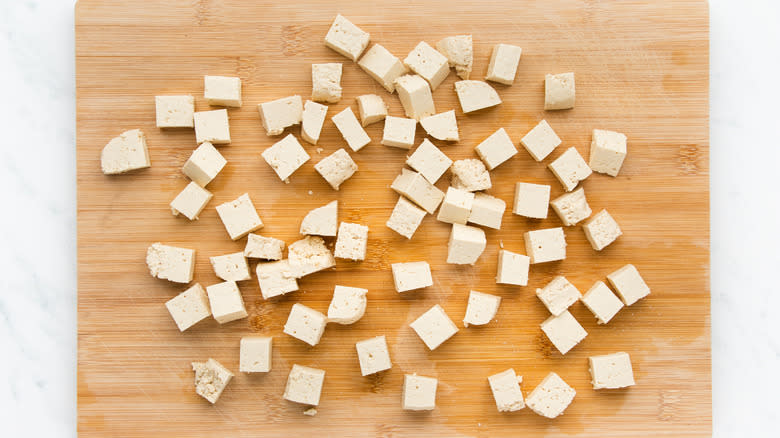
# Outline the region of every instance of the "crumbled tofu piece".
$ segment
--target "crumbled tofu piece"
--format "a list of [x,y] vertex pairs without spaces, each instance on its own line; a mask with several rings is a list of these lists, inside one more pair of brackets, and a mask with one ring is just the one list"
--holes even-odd
[[381,142],[383,145],[405,149],[410,149],[414,144],[417,121],[413,119],[390,116],[386,116],[382,140]]
[[542,120],[521,139],[521,143],[532,157],[539,162],[543,160],[557,147],[561,144],[561,140],[554,131],[546,120]]
[[258,263],[256,269],[260,290],[264,299],[268,299],[298,290],[297,280],[292,267],[288,259],[283,259],[278,261],[266,263]]
[[194,182],[190,182],[174,199],[170,204],[171,209],[174,216],[181,214],[191,220],[197,220],[199,215],[214,195]]
[[486,82],[474,80],[464,80],[455,82],[454,87],[463,112],[468,113],[495,106],[501,104],[502,102],[497,92]]
[[204,98],[211,106],[242,107],[241,82],[240,77],[211,76],[204,76]]
[[541,324],[541,329],[563,356],[585,338],[587,333],[572,315],[567,310],[556,316],[551,316]]
[[564,260],[566,256],[566,246],[565,235],[562,228],[557,228],[543,229],[526,232],[524,236],[526,251],[531,260],[531,264],[550,262],[551,261]]
[[240,319],[245,318],[248,316],[245,306],[244,301],[236,282],[232,281],[226,281],[224,282],[209,286],[206,289],[213,317],[218,323],[223,324]]
[[355,343],[362,375],[365,376],[390,369],[392,365],[385,336],[383,335],[361,341]]
[[251,278],[247,262],[243,252],[235,253],[219,256],[210,257],[210,262],[216,275],[220,278],[226,281],[241,281],[248,280]]
[[204,142],[209,142],[214,145],[227,144],[231,142],[228,113],[226,109],[219,109],[217,110],[194,112],[194,126],[196,137],[196,143],[200,144]]
[[543,219],[547,217],[551,186],[528,183],[516,183],[513,212],[514,214],[526,217],[538,219]]
[[472,325],[484,325],[489,323],[495,317],[502,298],[499,296],[483,293],[471,290],[469,295],[466,313],[463,322],[465,327]]
[[263,223],[260,218],[248,194],[245,193],[234,200],[223,204],[216,207],[217,212],[229,235],[232,240],[237,240],[254,231],[263,227]]
[[374,44],[359,61],[358,65],[371,77],[384,87],[388,92],[393,93],[395,89],[394,81],[399,77],[407,73],[408,69],[400,60],[385,48],[378,44]]
[[504,44],[496,44],[493,49],[485,79],[491,81],[508,85],[513,84],[516,74],[522,51],[520,47],[514,45]]
[[462,79],[467,80],[472,70],[473,60],[473,44],[471,35],[456,35],[458,36],[445,37],[436,44],[436,49],[445,56],[448,60],[450,67],[454,67],[458,76]]
[[195,257],[195,250],[165,245],[158,242],[148,247],[146,257],[146,262],[152,276],[158,278],[180,283],[189,283],[193,277]]
[[213,359],[209,358],[206,362],[194,362],[191,364],[195,375],[195,383],[196,393],[204,398],[213,404],[217,401],[228,384],[234,375],[229,370]]
[[422,288],[432,286],[433,282],[429,263],[422,261],[420,262],[415,262],[395,263],[391,265],[395,288],[399,293]]
[[194,97],[190,95],[179,95],[177,96],[155,96],[156,120],[156,126],[159,128],[194,128]]
[[247,237],[247,243],[244,252],[244,256],[248,258],[254,258],[268,260],[281,260],[283,256],[283,251],[285,246],[285,242],[279,239],[259,235],[250,233]]
[[369,227],[363,225],[345,222],[341,222],[339,227],[337,240],[335,245],[334,256],[338,258],[356,261],[365,260]]
[[101,156],[101,168],[103,173],[107,175],[119,174],[139,169],[151,167],[151,164],[145,137],[142,131],[137,129],[126,131],[114,138],[102,149]]
[[578,289],[563,276],[555,276],[543,289],[536,288],[536,294],[540,301],[545,305],[552,315],[556,316],[567,310],[573,304],[582,298]]
[[362,127],[384,120],[387,115],[387,106],[380,96],[374,94],[360,95],[356,98],[358,105]]
[[316,102],[336,103],[341,99],[342,93],[341,81],[342,71],[342,63],[324,63],[322,64],[312,64],[312,100]]
[[622,231],[617,223],[611,215],[606,210],[602,210],[584,223],[582,227],[587,239],[595,250],[600,251],[615,241],[618,237],[622,235]]
[[569,192],[576,188],[579,183],[591,175],[592,171],[587,165],[584,160],[574,147],[571,147],[548,165],[550,169],[563,186],[566,191]]
[[283,330],[283,332],[312,346],[316,346],[320,341],[325,329],[327,322],[327,317],[323,314],[297,302],[293,306]]
[[293,275],[298,278],[335,266],[336,262],[334,257],[322,238],[317,236],[306,236],[305,238],[297,241],[289,245],[288,250],[288,257],[290,265],[293,270]]
[[284,138],[262,152],[262,157],[271,167],[282,181],[287,181],[290,176],[306,162],[310,159],[309,155],[292,133],[284,137]]
[[404,109],[406,116],[418,120],[436,113],[435,107],[430,86],[426,80],[417,75],[404,75],[396,79],[394,83],[400,100]]
[[337,236],[338,216],[338,201],[333,201],[323,206],[313,209],[305,216],[301,223],[300,230],[300,234],[306,235],[333,236]]
[[555,212],[556,212],[565,226],[573,226],[590,216],[592,212],[588,204],[583,187],[572,192],[567,193],[551,201],[550,204]]
[[592,384],[594,389],[617,389],[635,385],[630,356],[624,352],[589,357],[589,368],[592,378]]
[[411,202],[400,196],[392,212],[390,217],[386,223],[386,226],[401,235],[410,240],[426,214],[426,211],[418,207]]
[[436,139],[446,141],[459,141],[459,135],[456,117],[454,110],[448,111],[426,117],[420,119],[420,124],[429,135]]
[[404,60],[404,64],[417,74],[429,82],[432,90],[435,90],[447,76],[449,73],[449,62],[446,56],[442,54],[425,42],[423,41],[418,44],[408,55]]
[[528,282],[528,278],[530,259],[528,256],[511,252],[509,250],[499,250],[496,283],[517,285],[522,286],[526,286]]
[[439,210],[437,217],[438,220],[447,223],[456,224],[461,224],[465,225],[468,219],[473,203],[475,197],[473,193],[460,189],[449,187]]
[[283,134],[285,128],[301,123],[303,115],[303,102],[301,96],[294,95],[258,104],[258,109],[264,129],[266,130],[267,135],[272,136]]
[[362,30],[340,14],[338,13],[325,37],[325,45],[340,54],[355,62],[358,59],[368,45],[370,38],[370,34]]
[[271,371],[272,353],[272,337],[250,336],[245,336],[240,339],[239,372],[252,373],[261,372],[265,373]]
[[431,214],[435,212],[444,197],[444,193],[423,177],[420,173],[402,169],[402,173],[394,179],[390,188],[399,194],[404,196],[418,205]]
[[318,411],[316,408],[312,407],[313,408],[306,409],[303,413],[304,415],[309,416],[316,416],[318,412]]
[[512,412],[517,411],[525,407],[523,396],[520,385],[522,381],[522,376],[517,376],[514,369],[511,368],[502,372],[488,377],[489,384],[495,400],[497,408],[499,412]]
[[539,415],[551,419],[561,415],[574,399],[576,391],[564,381],[556,373],[552,372],[526,397],[526,405],[533,411]]
[[353,151],[357,152],[372,141],[355,116],[351,108],[347,107],[342,111],[332,117],[332,120],[343,137]]
[[329,108],[325,105],[308,100],[304,104],[302,115],[301,138],[305,141],[311,144],[316,145],[319,140],[328,109]]
[[294,363],[287,380],[283,397],[286,400],[302,404],[315,406],[319,404],[325,374],[324,370],[302,366]]
[[479,144],[475,149],[476,152],[485,164],[488,170],[492,170],[499,166],[517,153],[516,149],[504,128],[500,128]]
[[585,293],[581,299],[583,303],[594,315],[597,319],[598,324],[606,324],[619,312],[624,305],[620,300],[609,288],[603,281],[597,281],[591,289]]
[[339,190],[340,185],[348,179],[358,170],[358,166],[352,159],[346,150],[342,148],[336,151],[332,154],[319,161],[314,167],[317,172],[330,184],[333,189]]
[[547,74],[545,77],[545,99],[544,110],[558,110],[574,108],[575,104],[575,80],[574,73]]
[[629,306],[650,294],[650,289],[645,282],[634,265],[628,264],[606,276],[609,281],[625,305]]
[[362,318],[365,312],[367,304],[367,289],[336,285],[334,289],[334,294],[329,306],[327,316],[328,322],[332,322],[345,325],[353,324]]
[[404,383],[402,393],[402,409],[407,410],[419,411],[428,410],[433,410],[435,407],[436,393],[438,381],[436,378],[420,376],[413,374],[404,374]]
[[409,325],[417,334],[430,350],[434,350],[444,342],[457,333],[458,329],[440,305],[436,304]]
[[424,139],[412,155],[407,158],[406,164],[418,172],[427,180],[434,185],[452,164],[452,160],[447,157],[443,152],[427,139]]
[[450,168],[452,174],[451,185],[454,187],[472,192],[489,189],[492,185],[490,175],[483,162],[478,159],[465,159],[455,161]]
[[466,225],[457,224],[453,224],[448,244],[448,250],[447,263],[458,264],[474,264],[486,247],[486,237],[483,230],[479,228]]
[[506,202],[500,199],[483,193],[476,193],[467,222],[484,226],[495,229],[500,229],[503,215],[506,209]]
[[202,187],[206,187],[219,173],[226,165],[227,161],[210,142],[204,142],[197,148],[193,152],[182,168],[183,173]]
[[592,140],[590,149],[589,166],[593,171],[606,174],[614,177],[618,175],[623,162],[627,154],[627,138],[624,134],[612,131],[594,129],[592,135]]
[[211,312],[207,295],[204,289],[200,284],[197,283],[165,303],[166,307],[181,333],[211,315]]

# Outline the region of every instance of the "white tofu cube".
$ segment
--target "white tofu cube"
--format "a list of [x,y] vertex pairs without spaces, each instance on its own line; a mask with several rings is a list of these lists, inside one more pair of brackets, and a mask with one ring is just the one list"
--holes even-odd
[[288,377],[283,396],[286,400],[302,404],[315,406],[319,404],[322,388],[324,382],[325,372],[324,370],[302,366],[294,363]]
[[146,262],[152,276],[161,279],[163,279],[178,283],[189,283],[193,278],[195,255],[195,250],[165,245],[158,242],[148,247],[146,257]]
[[511,368],[502,372],[488,377],[488,381],[496,403],[497,408],[499,412],[512,412],[517,411],[525,407],[523,396],[520,385],[522,381],[522,376],[517,376],[514,369]]
[[328,109],[329,108],[325,105],[308,100],[304,104],[302,115],[301,136],[303,140],[311,144],[316,145],[320,137]]
[[601,281],[597,281],[591,289],[585,293],[581,299],[583,303],[594,315],[597,319],[598,324],[606,324],[619,312],[624,305],[620,300],[609,288],[606,284]]
[[581,221],[587,219],[593,211],[589,208],[583,187],[572,192],[567,193],[549,202],[553,209],[558,215],[565,226],[573,226]]
[[306,235],[333,236],[337,236],[338,216],[338,201],[333,201],[323,206],[313,209],[305,216],[301,223],[300,230],[300,234]]
[[585,338],[587,333],[572,315],[567,310],[558,315],[551,316],[541,324],[541,329],[552,343],[559,351],[563,356]]
[[210,142],[204,142],[197,148],[193,152],[182,168],[183,173],[202,187],[206,187],[219,173],[226,165],[227,161]]
[[526,232],[524,235],[527,256],[529,256],[532,264],[563,260],[566,258],[566,246],[565,235],[562,228],[557,228],[545,229]]
[[208,299],[206,292],[200,284],[196,284],[165,303],[166,307],[181,333],[211,315],[211,312]]
[[293,275],[298,278],[335,266],[336,262],[334,257],[322,238],[317,236],[306,236],[305,238],[297,241],[289,245],[288,250],[288,257],[290,265],[293,270]]
[[622,235],[622,231],[617,223],[611,215],[606,210],[602,210],[584,223],[582,227],[587,239],[595,251],[600,251],[615,241],[618,237]]
[[428,139],[424,139],[412,155],[407,158],[406,164],[418,172],[427,180],[434,185],[452,164],[452,160],[450,159]]
[[629,306],[650,294],[650,289],[645,282],[634,265],[628,264],[606,276],[609,281],[625,305]]
[[310,159],[309,155],[292,133],[287,136],[262,152],[262,157],[271,167],[282,181],[287,182],[289,177],[306,162]]
[[209,142],[214,145],[227,144],[231,143],[228,114],[227,109],[219,109],[217,110],[194,112],[194,126],[196,137],[196,141],[199,145],[204,142]]
[[394,179],[391,185],[391,189],[397,193],[404,196],[418,205],[431,214],[435,212],[445,195],[444,193],[423,177],[420,173],[402,169],[402,173]]
[[495,229],[501,229],[502,217],[506,209],[506,202],[500,199],[483,193],[476,193],[467,222],[484,226]]
[[226,281],[241,281],[248,280],[251,278],[247,262],[243,252],[235,253],[219,256],[210,257],[210,262],[216,275],[220,278]]
[[211,106],[242,107],[241,81],[239,77],[211,76],[204,76],[204,98]]
[[551,127],[546,120],[542,120],[521,139],[521,143],[532,157],[539,162],[543,160],[556,148],[562,143],[560,139]]
[[420,119],[420,123],[428,135],[436,139],[446,141],[459,141],[459,135],[456,117],[454,110],[448,111],[426,117]]
[[240,338],[239,372],[252,373],[261,372],[265,373],[271,371],[272,353],[272,337],[250,336]]
[[436,113],[435,107],[430,86],[426,80],[417,75],[405,75],[397,78],[394,83],[400,100],[405,112],[406,116],[418,120]]
[[400,60],[385,48],[378,44],[374,44],[359,61],[358,65],[371,77],[384,87],[388,92],[393,93],[395,89],[394,81],[399,77],[407,73],[408,69]]
[[342,111],[332,117],[332,120],[343,137],[353,151],[358,151],[372,141],[355,116],[351,108],[347,107]]
[[127,131],[110,140],[108,144],[102,149],[101,156],[101,169],[104,174],[109,175],[119,174],[139,169],[151,167],[151,164],[145,136],[141,130],[136,129]]
[[361,341],[355,343],[362,375],[365,376],[390,369],[392,365],[385,336],[383,335]]
[[203,188],[194,182],[190,182],[173,200],[170,204],[171,209],[174,216],[181,214],[191,220],[197,220],[199,215],[213,196],[211,192]]
[[240,319],[248,317],[243,298],[237,285],[233,280],[224,282],[209,286],[206,289],[213,317],[218,323],[223,324]]
[[436,393],[438,380],[436,378],[420,376],[413,374],[404,374],[404,383],[402,393],[402,406],[404,410],[411,410],[415,411],[432,410],[435,408]]
[[322,64],[312,64],[312,100],[316,102],[336,103],[341,99],[342,93],[342,88],[340,84],[342,73],[342,63],[324,63]]
[[589,165],[592,170],[599,173],[603,173],[614,177],[618,175],[623,162],[627,154],[627,139],[624,134],[612,131],[594,129],[592,135],[592,140],[590,150]]
[[254,231],[263,227],[263,223],[260,218],[248,194],[245,193],[234,200],[223,204],[216,207],[217,212],[229,235],[232,240],[237,240]]
[[500,128],[477,146],[475,151],[485,164],[488,170],[492,170],[499,166],[517,153],[516,149],[504,128]]
[[426,211],[418,207],[411,202],[400,196],[392,212],[390,217],[386,223],[386,226],[401,235],[410,240],[426,215]]
[[474,80],[464,80],[455,82],[454,86],[461,108],[464,113],[468,113],[492,107],[501,104],[502,102],[497,92],[486,82]]
[[433,281],[429,264],[423,261],[415,262],[395,263],[391,265],[395,289],[400,293],[421,288],[428,287],[433,285]]
[[301,96],[294,95],[258,104],[258,109],[264,129],[266,130],[267,135],[272,136],[283,134],[285,128],[301,123],[303,115],[303,102]]
[[258,263],[256,269],[260,289],[263,298],[268,299],[298,290],[297,280],[292,267],[287,259],[266,263]]
[[335,245],[334,256],[338,258],[359,261],[365,260],[367,245],[367,239],[369,227],[362,225],[353,223],[341,222],[339,227],[337,240]]
[[564,381],[556,373],[552,372],[526,397],[526,404],[533,412],[544,417],[552,419],[562,414],[574,399],[576,391]]
[[356,98],[358,105],[362,127],[384,120],[387,115],[387,106],[380,96],[374,94],[360,95]]
[[458,76],[462,79],[469,79],[473,64],[473,44],[471,35],[458,35],[443,38],[436,45],[436,49],[446,57],[447,57],[450,67],[454,67]]
[[468,219],[472,206],[475,197],[473,193],[452,187],[449,187],[439,210],[437,217],[438,220],[447,223],[456,224],[461,224],[465,225]]
[[281,260],[283,256],[283,251],[285,246],[285,242],[279,239],[259,235],[250,233],[247,237],[247,243],[243,253],[246,258],[254,258],[268,260]]
[[465,327],[472,325],[485,325],[494,319],[501,301],[501,297],[499,296],[483,293],[471,290],[469,295],[467,307],[463,322]]
[[234,375],[229,370],[213,359],[209,358],[206,362],[193,362],[191,363],[195,376],[195,385],[196,393],[204,398],[213,404],[217,401],[228,384]]
[[414,144],[417,121],[413,119],[390,116],[386,116],[382,141],[380,142],[384,145],[404,149],[410,149]]
[[574,108],[575,104],[575,80],[574,73],[549,74],[545,75],[545,99],[544,110],[558,110]]
[[581,294],[578,289],[563,276],[557,276],[543,288],[536,288],[536,295],[545,306],[549,310],[551,314],[555,316],[559,315],[565,311],[573,304],[582,298]]
[[503,250],[499,250],[496,283],[517,285],[522,286],[526,286],[528,282],[528,277],[530,261],[530,257],[501,249]]
[[320,341],[325,329],[327,322],[327,317],[323,314],[297,302],[293,306],[284,327],[283,332],[312,346],[316,346]]
[[332,322],[345,325],[353,324],[362,318],[365,312],[367,304],[367,289],[336,285],[334,289],[334,294],[329,306],[327,316],[328,322]]
[[325,45],[340,54],[353,61],[357,60],[368,45],[370,38],[370,34],[362,30],[340,14],[338,13],[325,37]]
[[486,236],[482,229],[466,225],[457,224],[453,224],[448,244],[448,250],[447,263],[458,264],[474,264],[486,247]]
[[336,151],[332,154],[319,161],[314,167],[317,172],[327,181],[334,190],[339,190],[341,184],[350,178],[358,170],[358,166],[353,160],[345,149],[341,148]]
[[190,95],[180,95],[178,96],[155,96],[156,120],[156,126],[159,128],[194,128],[194,97]]
[[573,146],[549,164],[549,168],[561,183],[566,191],[569,192],[576,188],[579,183],[591,175],[592,171],[587,165],[582,157]]
[[449,62],[446,56],[442,54],[425,42],[424,41],[419,43],[408,55],[404,60],[404,64],[413,71],[430,83],[431,89],[435,90],[447,76],[449,73]]
[[434,350],[444,342],[457,333],[458,329],[440,305],[436,304],[410,324],[411,327],[430,350]]
[[592,384],[594,389],[617,389],[635,385],[630,356],[624,352],[613,353],[613,354],[594,356],[589,357],[589,368],[592,378]]
[[490,175],[483,162],[478,159],[465,159],[455,161],[450,168],[452,174],[451,185],[454,187],[472,192],[489,189],[492,185]]
[[547,218],[551,186],[528,183],[516,183],[513,212],[514,214],[530,218],[543,219]]
[[518,65],[521,57],[522,49],[518,46],[506,44],[496,44],[493,48],[487,72],[485,79],[491,81],[508,85],[513,84],[516,74]]

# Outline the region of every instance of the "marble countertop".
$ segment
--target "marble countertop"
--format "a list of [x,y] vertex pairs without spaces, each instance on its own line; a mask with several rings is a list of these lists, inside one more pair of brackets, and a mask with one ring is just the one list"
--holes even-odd
[[[0,112],[6,138],[0,153],[0,182],[9,206],[0,217],[0,341],[5,357],[0,363],[0,408],[5,436],[76,436],[76,194],[73,0],[8,0],[0,2],[0,58],[4,67],[1,85],[6,101]],[[780,294],[772,273],[777,269],[780,234],[774,226],[780,225],[780,203],[774,191],[780,160],[780,125],[775,107],[780,98],[778,75],[780,46],[780,3],[771,0],[742,2],[711,0],[711,263],[713,383],[713,424],[715,436],[767,436],[777,425],[776,393],[780,393],[780,321],[771,314],[780,308]]]

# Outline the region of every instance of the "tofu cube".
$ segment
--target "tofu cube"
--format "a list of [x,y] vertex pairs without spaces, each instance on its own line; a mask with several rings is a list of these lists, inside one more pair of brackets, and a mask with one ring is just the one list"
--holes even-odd
[[551,186],[520,182],[516,184],[513,212],[514,214],[530,218],[539,219],[544,219],[547,217]]
[[587,333],[572,315],[568,311],[564,311],[560,314],[551,316],[541,324],[541,329],[563,356],[585,338]]
[[196,284],[165,303],[166,307],[181,333],[211,315],[211,312],[208,299],[206,292],[200,284]]
[[308,100],[304,104],[302,115],[301,138],[305,141],[311,144],[316,145],[320,137],[328,109],[329,108],[325,105]]
[[521,143],[532,157],[539,162],[543,160],[556,148],[561,144],[561,140],[550,126],[546,120],[542,120],[530,131],[521,139]]
[[139,169],[151,167],[151,164],[145,136],[141,130],[136,129],[123,132],[118,136],[113,138],[102,150],[101,155],[101,169],[104,174],[109,175],[119,174]]
[[263,223],[260,218],[248,194],[246,193],[234,200],[220,205],[215,208],[229,235],[232,240],[237,240],[254,231],[263,227]]
[[404,196],[418,205],[431,214],[435,212],[445,195],[442,191],[425,179],[420,173],[402,169],[402,173],[394,179],[391,185],[391,189],[397,193]]
[[297,241],[289,245],[288,250],[288,257],[290,265],[293,270],[293,275],[298,278],[335,266],[336,262],[334,257],[322,238],[317,236],[306,236],[305,238]]
[[312,100],[316,102],[336,103],[341,99],[342,93],[342,88],[340,84],[342,73],[342,63],[324,63],[322,64],[312,64]]
[[486,247],[486,236],[482,229],[466,225],[457,224],[453,224],[448,244],[448,250],[447,263],[458,264],[474,264]]
[[544,287],[536,290],[536,294],[540,301],[545,305],[552,315],[557,316],[564,312],[573,304],[582,298],[581,294],[577,288],[573,285],[563,276],[557,276]]
[[353,223],[341,222],[339,227],[337,240],[335,245],[334,256],[338,258],[359,261],[365,260],[367,245],[367,239],[369,227],[362,225]]
[[373,374],[390,369],[392,365],[385,336],[383,335],[357,342],[356,347],[362,376]]
[[345,149],[341,148],[336,151],[332,154],[319,161],[314,167],[317,172],[327,181],[334,190],[339,190],[341,184],[351,177],[358,170],[358,166],[353,160]]
[[529,257],[524,255],[515,253],[503,249],[499,250],[496,283],[526,286],[528,282],[528,277],[530,261]]
[[185,175],[202,187],[206,187],[219,173],[226,165],[227,161],[210,142],[204,142],[197,148],[193,152],[189,158],[185,163],[182,170]]
[[334,294],[329,306],[327,316],[328,322],[332,322],[345,325],[353,324],[362,318],[365,312],[367,304],[367,289],[336,285],[334,289]]
[[195,374],[195,383],[196,393],[204,398],[213,404],[217,401],[228,384],[234,375],[229,370],[213,359],[209,358],[206,362],[192,362],[192,367]]
[[258,109],[263,126],[268,136],[273,136],[282,134],[285,128],[296,125],[302,122],[303,114],[303,102],[301,96],[294,95],[258,104]]
[[485,164],[488,170],[492,170],[516,154],[517,150],[506,132],[504,128],[500,128],[477,146],[475,151]]
[[384,120],[387,115],[387,106],[380,96],[374,94],[360,95],[356,98],[358,105],[361,123],[363,127]]
[[406,164],[418,172],[427,180],[434,185],[452,164],[452,160],[448,158],[445,154],[426,138],[422,142],[411,156],[407,157]]
[[499,412],[512,412],[517,411],[525,407],[523,396],[520,385],[522,381],[522,376],[517,376],[515,370],[511,368],[500,373],[488,377],[488,381],[496,403],[497,408]]
[[422,411],[427,410],[433,410],[435,407],[436,393],[438,381],[436,378],[420,376],[413,374],[404,374],[404,383],[402,393],[402,406],[404,410]]
[[443,38],[436,45],[436,49],[446,57],[447,57],[450,67],[454,67],[458,76],[462,79],[469,79],[473,64],[473,43],[471,35],[458,35]]
[[287,182],[289,177],[306,162],[311,158],[293,134],[288,134],[287,136],[262,152],[262,157],[271,167],[282,181]]
[[400,60],[385,48],[378,44],[374,44],[359,61],[358,65],[371,77],[384,87],[388,92],[393,93],[395,89],[394,81],[399,77],[407,73],[408,69]]
[[333,201],[323,206],[313,209],[305,216],[301,223],[300,230],[300,234],[306,235],[333,236],[337,236],[338,216],[338,201]]
[[634,265],[628,264],[606,276],[609,281],[625,305],[629,306],[650,294],[650,289],[645,282]]
[[522,51],[520,47],[514,45],[504,44],[496,44],[493,49],[485,79],[491,81],[508,85],[513,84],[516,74]]
[[587,165],[582,157],[573,146],[549,164],[549,168],[561,183],[566,191],[569,192],[576,188],[579,183],[591,175],[592,171]]
[[455,161],[450,168],[452,174],[451,185],[456,188],[463,189],[471,192],[489,189],[492,185],[489,173],[483,162],[478,159],[465,159]]
[[542,263],[566,259],[566,246],[565,235],[562,227],[530,231],[525,233],[524,236],[526,251],[530,258],[531,264]]
[[368,45],[370,38],[370,34],[362,30],[340,14],[337,14],[325,37],[325,45],[340,54],[348,58],[353,61],[357,60]]
[[283,251],[285,246],[285,242],[278,239],[250,233],[247,237],[247,243],[243,253],[246,258],[254,258],[268,260],[281,260],[283,256]]
[[227,109],[219,109],[217,110],[194,112],[194,126],[196,137],[196,141],[199,145],[204,142],[209,142],[214,145],[227,144],[231,143],[228,114]]
[[465,80],[456,82],[454,86],[461,108],[464,113],[469,113],[496,106],[502,103],[498,93],[486,82],[474,80]]
[[475,196],[473,193],[460,189],[449,187],[439,210],[437,217],[438,220],[446,223],[457,224],[461,224],[465,225],[469,217]]
[[180,95],[178,96],[155,96],[156,120],[156,126],[159,128],[194,128],[194,98],[190,95]]
[[320,341],[325,329],[327,322],[327,317],[323,314],[297,302],[293,306],[283,330],[283,332],[312,346],[316,346]]
[[247,262],[243,252],[229,254],[220,256],[210,257],[210,262],[216,275],[220,278],[226,281],[242,281],[251,279]]
[[551,372],[543,380],[526,398],[526,403],[529,408],[537,414],[550,419],[555,418],[563,413],[573,400],[577,392],[555,373]]
[[635,385],[630,356],[624,352],[618,352],[613,354],[594,356],[589,357],[589,368],[592,378],[592,384],[594,389],[617,389]]
[[553,209],[558,215],[565,226],[573,226],[581,221],[586,219],[591,215],[592,211],[587,202],[583,187],[572,192],[567,193],[555,199],[550,203]]
[[602,210],[584,223],[582,227],[587,239],[595,251],[600,251],[615,241],[618,237],[622,235],[622,231],[617,223],[611,215],[606,210]]
[[624,305],[616,295],[601,281],[597,281],[589,291],[585,293],[581,299],[583,303],[594,315],[597,319],[598,324],[606,324],[619,312]]
[[272,353],[272,337],[250,336],[245,336],[240,339],[239,372],[252,373],[261,372],[265,373],[271,371]]
[[400,100],[405,112],[406,116],[418,120],[436,113],[435,107],[430,86],[426,80],[417,75],[405,75],[397,78],[394,83]]
[[430,83],[431,89],[435,90],[447,76],[449,73],[449,61],[446,57],[424,41],[419,43],[408,55],[404,60],[404,64],[413,71]]
[[418,207],[411,202],[400,196],[392,212],[390,217],[386,223],[386,226],[407,239],[411,239],[426,214],[426,211]]
[[484,226],[495,229],[501,229],[502,217],[506,209],[506,202],[500,199],[483,193],[476,193],[467,222]]
[[324,382],[325,372],[324,370],[302,366],[294,363],[288,377],[283,396],[286,400],[302,404],[315,406],[319,404],[322,388]]
[[356,118],[351,108],[347,107],[342,111],[332,117],[332,120],[343,137],[353,151],[358,151],[372,141]]
[[197,220],[199,215],[213,196],[211,192],[203,188],[194,182],[190,182],[174,199],[170,204],[171,209],[174,216],[183,215],[190,220]]
[[283,259],[278,261],[266,263],[258,263],[256,269],[259,285],[263,299],[268,299],[298,290],[297,280],[292,267],[287,259]]
[[483,325],[487,324],[494,319],[501,301],[501,297],[499,296],[483,293],[471,290],[469,295],[466,313],[463,320],[464,326],[467,327],[470,325]]
[[400,293],[421,288],[432,286],[433,282],[430,266],[427,262],[422,261],[416,262],[395,263],[391,265],[395,289]]
[[386,116],[382,141],[380,142],[384,145],[404,149],[410,149],[414,144],[417,121],[413,119],[390,116]]
[[434,350],[444,342],[453,336],[459,330],[447,315],[442,307],[437,304],[423,314],[410,324],[411,327],[430,350]]
[[436,139],[444,141],[459,141],[459,135],[456,117],[454,110],[448,111],[426,117],[420,119],[420,123],[428,135]]
[[204,98],[211,106],[242,107],[241,82],[240,77],[211,76],[204,76]]
[[627,137],[621,133],[606,130],[594,129],[592,135],[592,140],[590,148],[589,166],[593,171],[609,175],[614,177],[618,175],[623,162],[627,154]]
[[218,323],[223,324],[240,319],[248,317],[243,298],[237,285],[233,280],[209,286],[206,289],[213,317]]
[[148,247],[146,257],[146,262],[152,276],[161,279],[163,279],[178,283],[189,283],[193,278],[195,255],[195,250],[165,245],[158,242]]
[[545,99],[544,110],[558,110],[574,108],[575,104],[575,80],[574,73],[549,74],[545,75]]

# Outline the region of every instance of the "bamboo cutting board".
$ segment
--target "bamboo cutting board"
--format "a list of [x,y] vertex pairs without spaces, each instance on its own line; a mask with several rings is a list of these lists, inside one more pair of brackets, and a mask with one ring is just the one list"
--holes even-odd
[[[709,256],[708,19],[706,2],[501,1],[490,4],[457,0],[418,2],[348,2],[132,1],[80,1],[76,8],[79,310],[78,429],[83,436],[389,436],[420,435],[457,436],[580,435],[588,436],[709,435],[711,423]],[[473,79],[483,79],[493,43],[512,43],[524,49],[514,86],[494,85],[505,103],[474,115],[462,115],[453,90],[454,73],[433,93],[438,112],[456,108],[462,141],[451,145],[434,142],[453,159],[475,157],[474,145],[502,126],[516,142],[544,117],[564,141],[551,159],[573,145],[587,158],[592,128],[619,130],[629,137],[629,155],[617,179],[596,173],[583,183],[593,212],[608,208],[625,234],[600,254],[590,248],[580,227],[567,227],[568,255],[566,261],[532,266],[529,287],[499,286],[494,281],[499,246],[525,254],[522,232],[561,225],[554,212],[540,222],[506,213],[501,231],[487,230],[488,248],[474,267],[444,264],[449,227],[428,216],[410,242],[383,226],[398,196],[387,187],[403,165],[407,151],[381,146],[382,123],[367,128],[373,143],[352,155],[361,169],[336,192],[312,169],[315,163],[345,144],[328,118],[318,149],[305,144],[312,158],[284,185],[259,156],[277,139],[265,136],[255,104],[293,94],[310,95],[310,63],[343,62],[344,98],[329,110],[330,117],[367,92],[383,95],[393,115],[403,115],[397,96],[388,94],[353,63],[324,47],[322,40],[336,12],[344,14],[401,59],[422,39],[432,44],[448,35],[473,33],[475,54]],[[335,269],[303,278],[300,292],[263,302],[255,279],[239,283],[251,316],[220,327],[212,318],[180,334],[163,304],[186,287],[151,278],[144,261],[146,247],[156,241],[197,249],[195,281],[207,286],[217,282],[207,257],[242,250],[246,240],[231,242],[213,208],[248,191],[266,226],[260,233],[293,242],[298,239],[299,220],[311,209],[338,198],[341,220],[370,225],[368,257],[362,264],[339,261]],[[171,216],[168,203],[189,182],[179,169],[196,145],[192,130],[161,131],[155,127],[154,95],[193,93],[198,111],[210,108],[203,100],[203,74],[238,75],[243,81],[244,107],[229,110],[233,143],[220,149],[230,163],[208,188],[215,196],[197,222]],[[571,311],[590,335],[563,358],[546,339],[538,326],[549,314],[533,293],[556,275],[564,275],[583,292],[625,263],[635,263],[652,289],[650,297],[622,311],[604,327],[578,302]],[[577,389],[576,399],[562,417],[549,421],[528,410],[498,414],[486,378],[512,366],[522,375],[526,395],[552,370]],[[335,284],[368,288],[369,305],[364,318],[352,326],[329,325],[320,344],[314,348],[281,333],[291,306],[297,301],[325,312]],[[437,302],[460,326],[470,289],[501,295],[503,300],[496,319],[487,326],[464,328],[438,349],[430,353],[407,324]],[[110,178],[100,173],[99,151],[115,134],[138,127],[147,134],[152,168]],[[493,194],[511,205],[517,181],[551,184],[554,198],[564,192],[550,172],[523,150],[492,173]],[[281,399],[287,375],[294,362],[327,370],[322,399],[315,418],[301,415],[305,408]],[[586,357],[618,351],[631,354],[637,385],[626,390],[592,390]],[[190,362],[215,358],[237,374],[215,406],[195,395]],[[239,338],[253,334],[274,335],[273,370],[267,375],[238,374]],[[428,413],[404,412],[399,405],[404,372],[438,377],[437,409]],[[578,103],[573,111],[543,112],[543,74],[575,71]],[[360,377],[354,342],[381,334],[387,336],[394,368],[376,376]],[[435,286],[400,296],[392,287],[390,263],[418,260],[431,262]],[[437,185],[445,190],[448,174]]]

